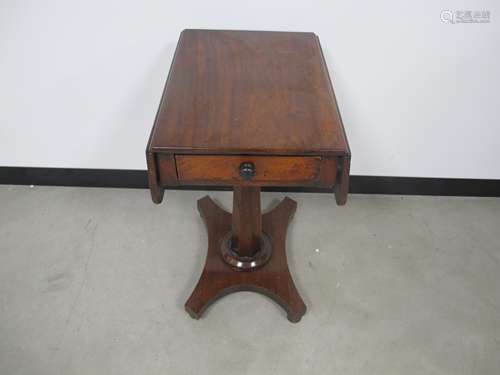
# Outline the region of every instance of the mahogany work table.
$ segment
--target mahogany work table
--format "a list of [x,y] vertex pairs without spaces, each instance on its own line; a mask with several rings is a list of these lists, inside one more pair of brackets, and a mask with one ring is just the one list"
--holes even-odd
[[192,318],[199,318],[207,306],[219,297],[232,292],[247,290],[264,293],[285,308],[289,321],[298,322],[307,309],[295,286],[288,268],[285,247],[287,226],[296,209],[296,202],[286,197],[275,209],[262,215],[260,198],[261,186],[331,188],[339,205],[345,204],[347,198],[350,161],[350,151],[318,37],[312,33],[199,30],[184,30],[180,36],[146,152],[150,190],[154,203],[162,202],[164,188],[199,185],[204,186],[233,186],[233,213],[226,212],[207,196],[198,201],[198,209],[205,222],[208,233],[208,251],[204,269],[194,290],[184,306]]

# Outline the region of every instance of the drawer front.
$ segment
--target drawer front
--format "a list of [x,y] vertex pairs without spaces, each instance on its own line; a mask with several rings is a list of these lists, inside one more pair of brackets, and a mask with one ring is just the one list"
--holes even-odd
[[317,156],[261,156],[183,155],[175,155],[176,166],[179,183],[187,185],[198,184],[246,185],[273,186],[333,186],[335,171],[335,161]]

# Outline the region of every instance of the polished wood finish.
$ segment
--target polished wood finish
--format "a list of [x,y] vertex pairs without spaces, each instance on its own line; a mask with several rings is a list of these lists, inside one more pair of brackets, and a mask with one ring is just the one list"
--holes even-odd
[[[292,186],[301,186],[314,184],[318,180],[321,164],[321,157],[263,156],[225,156],[175,155],[179,180],[180,184],[211,184],[267,186],[281,186],[285,185]],[[246,180],[240,174],[240,164],[249,162],[255,165],[255,175],[250,179]]]
[[208,306],[219,298],[230,293],[244,290],[257,292],[266,295],[275,301],[286,310],[288,319],[292,322],[298,322],[306,311],[306,307],[296,288],[288,268],[285,249],[286,233],[288,224],[296,210],[296,202],[286,197],[274,210],[263,215],[262,219],[263,231],[268,234],[272,241],[273,254],[266,264],[249,272],[238,272],[223,261],[220,255],[220,241],[227,232],[231,230],[232,224],[231,214],[218,207],[208,196],[198,200],[198,209],[205,222],[208,233],[208,249],[204,269],[194,290],[185,305],[186,311],[194,318],[199,319]]
[[157,162],[159,173],[159,181],[162,186],[174,186],[178,184],[177,171],[174,155],[170,154],[158,154],[157,158]]
[[340,163],[337,171],[338,175],[339,184],[335,185],[335,195],[336,201],[338,205],[344,205],[346,202],[349,189],[349,181],[350,159],[351,159],[350,154],[340,159]]
[[[185,30],[181,33],[147,148],[149,182],[154,203],[161,203],[164,188],[179,185],[212,185],[214,181],[201,179],[177,180],[179,168],[175,161],[182,155],[227,156],[231,155],[304,156],[322,157],[319,178],[299,181],[282,175],[280,180],[248,182],[257,186],[302,186],[335,187],[336,199],[340,205],[346,202],[349,182],[350,151],[325,61],[317,36],[311,33],[201,30]],[[232,180],[216,179],[215,185],[232,185],[241,181],[237,178]]]
[[197,203],[207,227],[209,244],[205,266],[198,283],[186,304],[186,310],[195,318],[199,318],[208,305],[222,295],[241,290],[250,290],[262,293],[277,301],[288,312],[288,318],[294,322],[300,320],[306,308],[295,286],[287,266],[285,242],[288,223],[296,208],[296,203],[287,197],[271,212],[261,215],[260,186],[333,187],[337,204],[345,204],[347,198],[351,155],[318,37],[312,33],[263,32],[202,30],[184,30],[180,37],[148,144],[146,153],[152,200],[161,203],[164,188],[189,185],[221,185],[234,187],[233,214],[225,212],[206,196]]
[[314,154],[344,155],[348,147],[318,39],[314,33],[262,32],[205,30],[184,30],[181,34],[157,118],[151,145],[152,151],[177,153],[185,151],[212,154],[216,149],[219,153],[293,155]]
[[237,271],[251,271],[266,264],[272,255],[272,250],[271,239],[265,233],[261,233],[258,251],[251,256],[240,256],[237,251],[239,250],[232,248],[232,239],[236,236],[231,232],[224,236],[221,241],[220,252],[223,260]]
[[164,191],[159,181],[159,177],[157,167],[156,157],[154,153],[150,151],[148,143],[148,148],[146,152],[146,157],[148,172],[148,182],[152,199],[154,203],[158,204],[162,202]]
[[242,257],[251,257],[257,253],[260,249],[261,234],[262,230],[261,219],[260,187],[241,187],[237,186],[234,188],[233,199],[232,228],[231,246],[238,255]]

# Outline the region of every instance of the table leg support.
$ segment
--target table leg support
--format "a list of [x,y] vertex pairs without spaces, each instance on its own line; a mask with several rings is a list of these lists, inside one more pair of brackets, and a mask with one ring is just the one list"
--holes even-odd
[[219,207],[207,196],[198,201],[198,209],[205,222],[208,233],[208,249],[205,265],[199,280],[194,290],[184,306],[186,310],[194,319],[199,319],[208,306],[219,298],[231,293],[239,291],[254,291],[270,297],[286,310],[288,319],[292,322],[298,322],[306,311],[306,307],[296,288],[288,268],[285,247],[286,235],[288,224],[296,209],[296,202],[286,197],[276,208],[262,216],[262,231],[270,240],[272,253],[270,259],[264,264],[255,269],[247,270],[236,269],[224,261],[221,252],[221,242],[232,229],[232,215]]

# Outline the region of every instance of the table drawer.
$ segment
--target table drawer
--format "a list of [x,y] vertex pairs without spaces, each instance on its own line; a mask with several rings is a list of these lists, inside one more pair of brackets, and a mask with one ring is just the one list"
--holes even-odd
[[336,173],[335,159],[326,159],[319,156],[272,156],[188,155],[175,155],[178,182],[185,185],[204,184],[241,185],[278,186],[333,186]]

